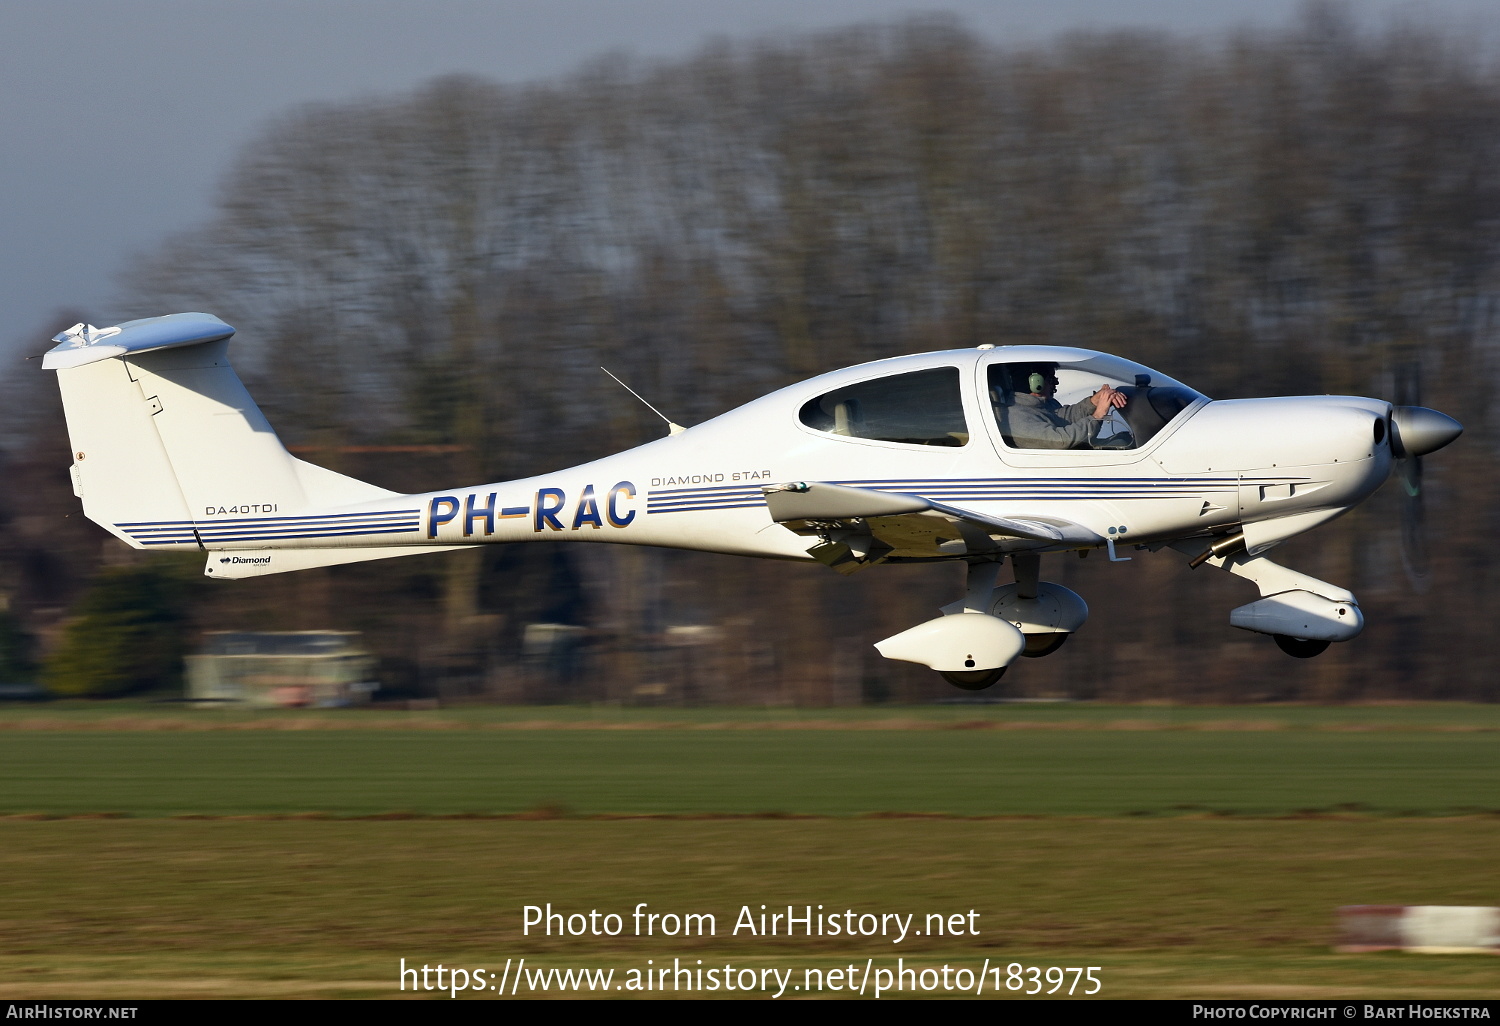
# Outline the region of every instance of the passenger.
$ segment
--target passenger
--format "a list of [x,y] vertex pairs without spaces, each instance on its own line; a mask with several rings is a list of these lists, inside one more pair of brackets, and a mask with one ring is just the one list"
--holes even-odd
[[1125,395],[1106,384],[1084,401],[1065,406],[1053,399],[1058,385],[1054,366],[1046,364],[1014,366],[1011,370],[1011,381],[1014,399],[1006,412],[1010,444],[1018,448],[1049,449],[1079,449],[1096,447],[1099,427],[1112,408],[1123,408],[1128,401]]

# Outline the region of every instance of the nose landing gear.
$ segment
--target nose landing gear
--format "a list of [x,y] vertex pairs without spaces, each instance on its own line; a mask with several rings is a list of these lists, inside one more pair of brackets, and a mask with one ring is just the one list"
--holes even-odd
[[1253,582],[1263,597],[1231,611],[1230,625],[1271,637],[1286,655],[1301,659],[1317,657],[1333,642],[1347,641],[1357,636],[1363,628],[1363,616],[1352,592],[1278,565],[1263,555],[1252,556],[1231,546],[1222,546],[1217,553],[1214,545],[1194,556],[1196,542],[1171,542],[1171,548],[1193,556],[1192,566],[1205,562]]

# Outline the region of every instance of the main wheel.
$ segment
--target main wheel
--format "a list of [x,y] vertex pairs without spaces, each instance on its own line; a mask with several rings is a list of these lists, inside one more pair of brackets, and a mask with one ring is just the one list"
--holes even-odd
[[939,671],[941,676],[950,684],[963,690],[976,691],[986,689],[1001,679],[1006,671],[1006,666],[993,669],[957,671]]
[[1069,638],[1071,634],[1064,632],[1026,635],[1026,647],[1021,654],[1023,657],[1038,658],[1051,654],[1061,647]]
[[1320,654],[1329,647],[1330,642],[1322,640],[1313,640],[1301,639],[1279,634],[1273,636],[1276,643],[1281,650],[1292,657],[1303,659],[1315,657]]

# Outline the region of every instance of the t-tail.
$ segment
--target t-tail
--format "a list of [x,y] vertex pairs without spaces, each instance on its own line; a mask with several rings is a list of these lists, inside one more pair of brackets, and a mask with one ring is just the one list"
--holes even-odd
[[59,344],[45,355],[43,367],[57,371],[72,449],[72,482],[87,517],[135,549],[211,552],[206,572],[215,577],[234,578],[455,548],[441,545],[370,545],[372,538],[416,532],[420,512],[396,493],[304,462],[288,452],[230,365],[226,351],[234,329],[211,314],[183,313],[132,321],[104,329],[80,324],[55,337]]

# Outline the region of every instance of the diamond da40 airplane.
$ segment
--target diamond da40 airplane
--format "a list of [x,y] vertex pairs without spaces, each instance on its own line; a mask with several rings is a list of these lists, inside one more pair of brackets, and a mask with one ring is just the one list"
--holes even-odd
[[[1457,438],[1462,426],[1438,411],[1358,397],[1326,396],[1214,401],[1156,371],[1108,354],[1048,345],[985,346],[887,359],[840,370],[789,386],[696,426],[598,461],[532,478],[406,496],[314,466],[287,453],[226,358],[232,327],[205,313],[183,313],[98,328],[81,324],[58,336],[43,365],[57,371],[73,452],[73,483],[88,518],[136,549],[206,551],[209,576],[232,579],[490,543],[530,541],[617,542],[822,563],[844,574],[884,563],[967,562],[967,593],[930,620],[876,644],[883,657],[927,665],[961,688],[986,688],[1019,656],[1046,656],[1084,624],[1088,606],[1075,592],[1039,578],[1043,554],[1100,549],[1117,562],[1121,546],[1173,550],[1252,581],[1261,597],[1230,612],[1231,625],[1272,636],[1287,653],[1304,658],[1360,633],[1364,619],[1351,592],[1275,564],[1265,554],[1279,543],[1323,524],[1367,498],[1396,470],[1414,481],[1417,459]],[[1001,585],[998,571],[1008,558],[1015,579]]]

